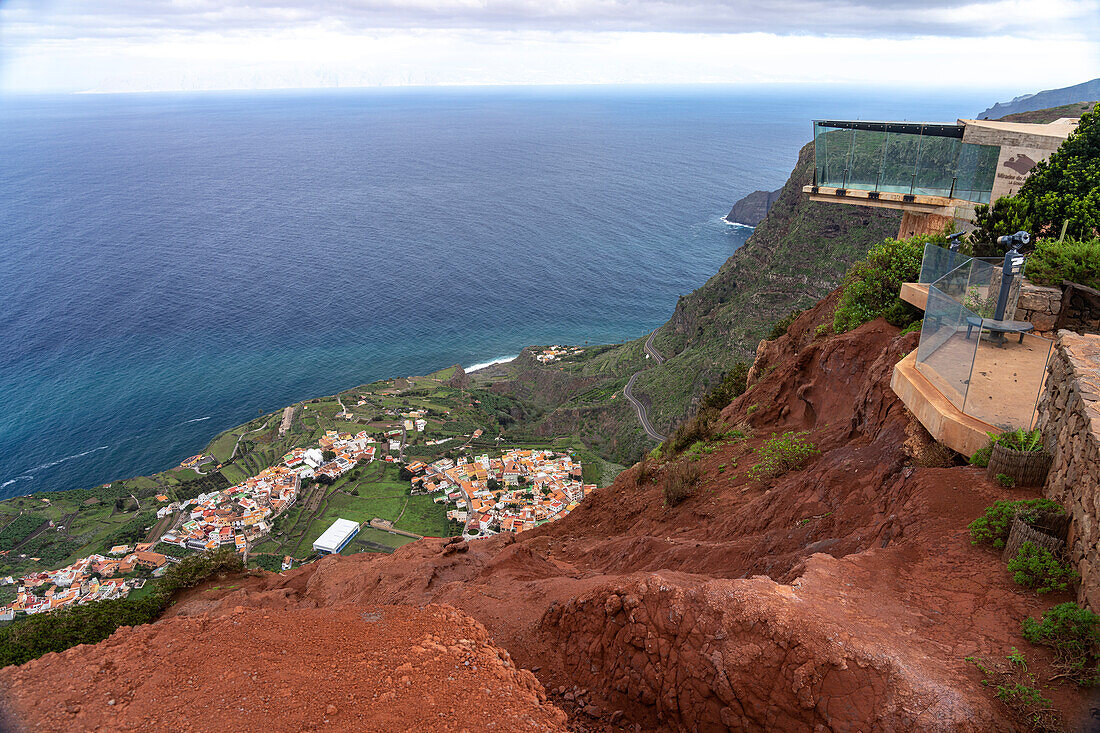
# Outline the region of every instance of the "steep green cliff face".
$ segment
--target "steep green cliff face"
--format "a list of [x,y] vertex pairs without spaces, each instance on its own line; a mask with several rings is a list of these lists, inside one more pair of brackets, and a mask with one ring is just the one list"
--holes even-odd
[[[795,309],[808,308],[838,285],[848,267],[874,244],[897,233],[901,215],[899,211],[810,202],[801,187],[812,183],[814,154],[812,142],[800,151],[798,162],[775,204],[744,246],[734,253],[706,283],[678,301],[672,318],[657,330],[653,344],[668,360],[659,366],[643,359],[642,338],[607,351],[584,366],[585,375],[603,374],[623,382],[633,370],[644,369],[635,385],[635,395],[648,405],[651,420],[657,429],[667,432],[693,413],[695,403],[737,360],[751,360],[760,341],[767,336],[773,324]],[[652,446],[620,391],[616,399],[577,405],[559,407],[543,417],[537,432],[553,433],[568,429],[575,430],[585,441],[620,463],[630,463]]]

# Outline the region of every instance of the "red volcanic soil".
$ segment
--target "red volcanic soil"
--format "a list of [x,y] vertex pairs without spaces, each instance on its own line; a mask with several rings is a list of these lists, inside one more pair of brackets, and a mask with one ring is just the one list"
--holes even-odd
[[423,608],[367,605],[352,608],[272,610],[240,607],[221,617],[180,617],[137,628],[120,630],[102,644],[74,648],[1,672],[18,716],[27,722],[27,729],[141,731],[327,731],[374,730],[391,731],[484,730],[565,731],[566,715],[547,700],[544,690],[531,672],[514,667],[507,652],[492,644],[483,626],[455,609],[434,605]]
[[[612,486],[595,492],[565,519],[526,533],[475,542],[420,540],[389,555],[333,556],[285,574],[244,577],[234,587],[199,587],[184,596],[152,630],[132,631],[78,654],[101,665],[136,653],[157,669],[189,635],[181,624],[233,624],[232,618],[266,613],[289,624],[267,659],[270,672],[291,680],[309,654],[311,627],[352,614],[363,604],[448,604],[477,619],[522,668],[531,669],[569,716],[572,730],[1007,731],[1027,729],[983,684],[967,655],[1002,659],[1015,646],[1025,652],[1044,694],[1054,699],[1067,728],[1082,728],[1087,701],[1072,689],[1048,684],[1050,657],[1020,637],[1020,621],[1068,598],[1039,597],[1014,585],[999,554],[970,544],[966,525],[996,499],[1030,495],[992,485],[978,468],[920,466],[904,447],[919,429],[889,388],[891,369],[917,340],[880,321],[836,337],[817,336],[817,325],[831,320],[831,299],[798,317],[787,335],[760,348],[750,390],[721,413],[727,427],[746,427],[748,440],[722,440],[698,461],[703,477],[694,495],[675,507],[664,506],[662,487],[669,467],[627,470]],[[10,694],[27,723],[43,721],[48,709],[63,693],[48,691],[77,684],[88,701],[117,694],[113,674],[79,666],[69,678],[56,657],[0,673],[0,684],[36,669],[42,686],[11,685]],[[798,469],[775,479],[754,480],[747,474],[769,434],[804,429],[820,451]],[[218,670],[233,670],[249,637],[227,625],[227,637],[192,641]],[[339,675],[319,676],[290,694],[290,708],[313,711],[339,687]],[[214,677],[208,678],[205,699],[213,714],[235,715],[239,707]],[[454,698],[456,720],[472,729],[496,703],[482,696],[474,709],[458,707],[469,698]],[[368,628],[354,622],[341,632],[344,644],[368,654],[377,645]],[[293,730],[301,719],[275,719],[269,730]],[[138,643],[141,634],[164,634],[164,647]],[[150,712],[170,704],[159,696],[142,702]],[[387,670],[382,683],[371,690],[389,689],[395,674]],[[173,672],[176,685],[193,673],[186,667]],[[395,715],[411,704],[394,702]]]

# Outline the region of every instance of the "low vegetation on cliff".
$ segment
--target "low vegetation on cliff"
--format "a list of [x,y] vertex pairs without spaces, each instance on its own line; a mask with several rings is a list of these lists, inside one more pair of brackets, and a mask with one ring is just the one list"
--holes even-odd
[[55,612],[39,614],[0,629],[0,668],[12,664],[21,664],[50,652],[59,652],[79,644],[93,644],[105,639],[121,626],[133,626],[153,622],[164,612],[177,592],[194,586],[216,575],[243,571],[244,565],[235,551],[227,548],[216,552],[190,556],[168,570],[161,579],[149,583],[150,592],[117,600],[99,601],[85,605],[72,606]]

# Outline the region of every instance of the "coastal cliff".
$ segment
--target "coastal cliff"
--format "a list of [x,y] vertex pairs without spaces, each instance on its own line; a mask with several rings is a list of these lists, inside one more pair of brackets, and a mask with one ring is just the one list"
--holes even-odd
[[[246,729],[280,730],[393,725],[391,701],[420,699],[411,730],[447,729],[449,704],[465,704],[471,689],[508,691],[507,699],[483,712],[481,721],[507,726],[526,719],[542,730],[563,730],[562,710],[572,731],[676,730],[1017,730],[1021,724],[985,685],[967,656],[1002,657],[1021,644],[1018,619],[1042,612],[1047,600],[1018,591],[998,555],[970,543],[965,524],[995,500],[1027,496],[994,484],[978,468],[921,466],[904,448],[914,423],[888,385],[893,364],[917,339],[879,320],[838,336],[817,335],[831,320],[833,297],[804,312],[762,357],[757,382],[722,412],[721,422],[700,457],[642,463],[591,495],[565,519],[519,535],[504,534],[479,542],[425,538],[388,555],[331,556],[284,574],[258,573],[214,580],[179,597],[164,619],[150,626],[120,629],[107,641],[0,671],[4,704],[16,728],[151,725],[176,710],[194,721],[241,720],[237,695],[193,694],[225,679],[261,709],[269,700],[289,715],[264,714]],[[755,477],[752,466],[769,434],[803,430],[817,451],[805,464],[779,476]],[[698,466],[698,482],[681,502],[664,501],[665,488],[684,460]],[[1068,720],[1081,719],[1086,700],[1073,692],[1056,696],[1056,712]],[[263,643],[265,636],[303,624],[302,640],[319,634],[317,644]],[[1026,646],[1029,669],[1047,678],[1054,660],[1042,647]],[[256,656],[230,661],[221,651],[247,639]]]
[[[1009,115],[1037,111],[1061,106],[1094,101],[1100,99],[1100,78],[1067,87],[1041,91],[1037,93],[1021,95],[1007,102],[994,104],[979,114],[977,119],[1002,119]],[[1035,121],[1019,119],[1013,121]],[[1074,116],[1072,113],[1061,116]]]
[[766,217],[771,207],[778,198],[783,189],[778,189],[774,191],[755,191],[737,201],[724,219],[731,223],[755,227]]

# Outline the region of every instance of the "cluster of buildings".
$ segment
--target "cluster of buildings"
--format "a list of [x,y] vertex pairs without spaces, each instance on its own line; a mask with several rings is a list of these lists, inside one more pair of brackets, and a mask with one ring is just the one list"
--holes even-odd
[[465,524],[467,535],[481,535],[499,532],[520,532],[562,517],[577,506],[587,492],[597,487],[581,483],[582,466],[567,455],[547,450],[513,450],[504,452],[498,459],[483,455],[470,460],[461,456],[456,462],[445,457],[430,464],[412,463],[406,467],[412,474],[412,489],[414,493],[440,493],[435,502],[453,504],[456,508],[448,512],[448,518]]
[[373,461],[377,448],[365,431],[354,435],[330,430],[320,438],[318,448],[295,448],[283,456],[280,462],[231,487],[199,496],[168,508],[188,513],[188,519],[180,526],[162,536],[161,541],[203,551],[231,545],[241,552],[250,541],[270,532],[270,521],[291,506],[297,498],[303,478],[311,478],[335,480],[358,464]]
[[555,345],[547,348],[534,356],[540,362],[546,364],[568,356],[575,356],[581,354],[584,350],[580,347],[570,347]]
[[0,620],[12,620],[17,612],[33,615],[73,604],[82,604],[100,600],[109,600],[126,597],[132,588],[142,587],[145,579],[116,577],[131,574],[140,569],[157,572],[170,561],[166,555],[151,551],[153,543],[144,543],[132,548],[125,545],[113,547],[107,556],[97,554],[80,559],[65,567],[56,570],[30,573],[17,580],[11,577],[0,578],[0,585],[18,585],[15,601],[0,607]]

